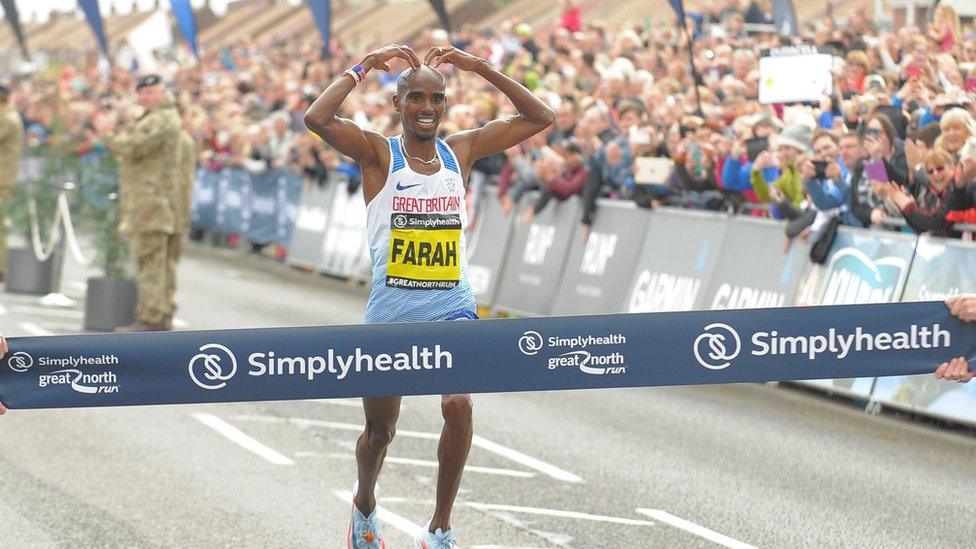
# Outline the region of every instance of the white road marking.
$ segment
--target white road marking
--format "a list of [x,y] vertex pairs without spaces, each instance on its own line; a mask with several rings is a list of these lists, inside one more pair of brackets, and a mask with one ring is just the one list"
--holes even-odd
[[537,548],[517,546],[489,545],[477,545],[470,548],[473,549],[544,549],[542,548]]
[[[582,478],[574,474],[532,457],[479,436],[475,435],[471,443],[477,447],[526,466],[558,480],[576,483],[584,482]],[[238,415],[232,417],[239,420],[278,423],[285,422],[304,427],[312,426],[357,432],[362,432],[364,427],[360,425],[347,423],[316,420],[301,418],[279,418],[266,416]],[[439,440],[440,434],[398,429],[396,435],[406,437],[433,440]]]
[[638,508],[636,512],[650,517],[662,522],[718,544],[731,549],[757,549],[753,546],[716,532],[692,522],[681,518],[662,510]]
[[[388,510],[377,504],[377,518],[381,521],[385,522],[404,533],[412,537],[417,535],[423,527],[420,525],[416,524],[401,516]],[[333,494],[344,501],[351,506],[353,494],[349,491],[337,490],[333,490]]]
[[48,316],[64,318],[78,319],[82,319],[84,315],[83,311],[53,309],[37,307],[33,307],[20,305],[14,305],[9,309],[14,313],[21,313],[42,316]]
[[222,435],[246,449],[256,454],[273,464],[280,465],[293,465],[295,461],[259,442],[223,420],[210,414],[197,413],[193,416],[202,423],[212,428]]
[[52,336],[56,334],[46,330],[35,324],[30,322],[21,322],[20,325],[21,328],[32,335],[39,336]]
[[591,521],[622,525],[637,526],[652,526],[656,523],[639,519],[632,519],[591,514],[573,511],[560,510],[541,508],[473,502],[463,502],[459,504],[481,511],[504,511],[518,513],[530,514]]
[[[508,469],[466,465],[464,471],[469,472],[521,478],[532,478],[537,475],[534,473]],[[436,468],[440,465],[435,461],[401,457],[387,456],[383,462],[390,463],[408,465],[431,468]],[[295,457],[323,457],[333,459],[339,459],[354,460],[356,455],[348,453],[333,453],[297,452]]]
[[[362,409],[362,403],[360,399],[317,399],[315,400],[306,400],[309,402],[319,404]],[[400,409],[403,409],[402,404]]]
[[2,304],[0,304],[0,316],[8,314],[8,309]]
[[558,480],[575,483],[579,483],[584,482],[582,478],[574,474],[552,465],[522,453],[486,439],[475,434],[472,441],[473,445],[522,464]]

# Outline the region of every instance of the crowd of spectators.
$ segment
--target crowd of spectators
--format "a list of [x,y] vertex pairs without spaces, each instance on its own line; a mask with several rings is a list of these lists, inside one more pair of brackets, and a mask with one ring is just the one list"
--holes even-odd
[[[552,201],[582,196],[584,235],[598,214],[596,197],[633,200],[643,207],[670,206],[747,212],[787,219],[788,237],[815,238],[837,224],[890,228],[902,219],[908,230],[953,236],[952,222],[976,222],[976,122],[976,32],[971,21],[965,27],[950,6],[940,5],[928,25],[886,29],[862,11],[825,15],[801,26],[796,37],[781,36],[774,28],[770,2],[720,0],[689,16],[683,33],[672,19],[614,29],[583,16],[572,0],[563,0],[563,14],[541,29],[513,19],[493,28],[466,27],[451,35],[439,29],[425,32],[411,43],[416,51],[449,42],[484,58],[537,93],[558,112],[554,127],[503,154],[477,162],[470,177],[471,204],[495,196],[506,212],[515,212],[526,191],[541,191],[519,217],[526,222]],[[346,51],[339,43],[330,44],[328,57],[323,57],[321,45],[282,39],[268,46],[240,43],[205,56],[195,63],[178,63],[164,54],[159,68],[199,149],[199,166],[213,170],[236,166],[253,172],[285,167],[302,173],[309,185],[328,185],[339,172],[355,187],[358,168],[306,131],[301,117],[326,84],[367,53]],[[35,73],[12,78],[13,102],[24,118],[29,148],[61,143],[84,155],[106,154],[94,122],[105,115],[130,120],[140,114],[132,104],[133,70],[92,63],[49,65]],[[760,105],[758,60],[763,49],[807,43],[835,56],[834,90],[813,104]],[[482,79],[441,66],[448,76],[449,108],[440,128],[445,135],[515,113],[511,103]],[[390,73],[374,71],[343,104],[343,116],[388,136],[401,131],[390,100],[400,65]],[[647,156],[671,160],[669,175],[649,182],[636,167]]]

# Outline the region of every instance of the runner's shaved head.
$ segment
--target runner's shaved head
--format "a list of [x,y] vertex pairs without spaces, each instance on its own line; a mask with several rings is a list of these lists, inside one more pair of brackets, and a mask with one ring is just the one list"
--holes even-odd
[[419,69],[415,70],[409,67],[401,73],[397,82],[397,95],[403,97],[407,92],[412,82],[419,79],[433,78],[442,90],[446,84],[446,79],[441,72],[427,65],[421,65]]

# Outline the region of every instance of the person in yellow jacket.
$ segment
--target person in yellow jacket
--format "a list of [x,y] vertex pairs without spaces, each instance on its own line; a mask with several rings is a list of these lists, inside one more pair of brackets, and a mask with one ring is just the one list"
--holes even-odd
[[22,120],[19,114],[10,103],[11,90],[5,86],[0,85],[0,282],[5,278],[7,259],[6,234],[4,208],[6,203],[11,199],[19,174],[24,138],[24,130]]
[[[751,169],[751,182],[758,198],[763,203],[773,203],[780,217],[794,219],[802,213],[799,207],[805,196],[804,185],[796,160],[802,154],[807,152],[810,147],[812,131],[809,126],[802,124],[787,126],[777,138],[777,149],[775,155],[769,151],[764,151],[758,155]],[[779,177],[770,183],[766,179],[763,170],[772,167],[778,167],[780,171]]]

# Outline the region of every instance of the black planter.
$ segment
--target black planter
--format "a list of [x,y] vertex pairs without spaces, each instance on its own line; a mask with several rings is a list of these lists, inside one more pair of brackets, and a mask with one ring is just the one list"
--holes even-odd
[[132,324],[135,320],[137,297],[136,285],[134,280],[128,278],[100,277],[88,279],[87,284],[84,324],[85,329],[95,331],[112,331],[116,328]]
[[60,251],[56,250],[46,261],[41,262],[37,260],[31,248],[10,248],[8,252],[6,278],[6,291],[11,293],[45,295],[56,291],[60,288],[59,269],[61,260]]

